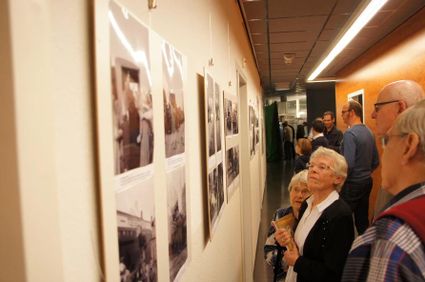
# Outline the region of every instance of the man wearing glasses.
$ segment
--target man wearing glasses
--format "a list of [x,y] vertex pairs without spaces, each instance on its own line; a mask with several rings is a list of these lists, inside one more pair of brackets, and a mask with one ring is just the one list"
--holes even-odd
[[[383,137],[393,124],[399,114],[425,97],[424,89],[417,83],[411,80],[399,80],[386,85],[383,88],[378,95],[376,103],[374,105],[374,110],[371,115],[372,119],[376,119],[376,134],[381,137]],[[375,208],[375,215],[377,215],[382,209],[385,204],[393,197],[388,193],[381,189],[378,192]]]
[[425,199],[425,100],[421,100],[401,114],[396,119],[394,125],[383,137],[384,148],[382,158],[382,188],[394,196],[386,206],[384,211],[376,218],[372,225],[363,235],[358,237],[354,242],[346,262],[342,281],[425,281],[425,215],[424,211]]
[[372,188],[373,182],[371,175],[379,164],[379,159],[374,136],[368,127],[361,122],[362,110],[362,106],[354,100],[350,100],[347,104],[343,106],[342,113],[342,118],[345,124],[349,127],[345,132],[343,136],[343,142],[341,148],[341,153],[345,158],[348,164],[348,175],[345,183],[340,193],[342,198],[349,204],[354,214],[355,224],[358,234],[362,234],[369,225],[368,213],[369,205],[369,196]]

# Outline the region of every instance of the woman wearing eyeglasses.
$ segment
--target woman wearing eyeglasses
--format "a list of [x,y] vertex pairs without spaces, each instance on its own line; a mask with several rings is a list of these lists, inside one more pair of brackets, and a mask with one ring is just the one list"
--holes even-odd
[[276,230],[275,226],[275,222],[283,219],[288,223],[288,227],[293,228],[296,221],[298,222],[299,210],[302,204],[310,194],[310,192],[307,186],[307,170],[303,170],[292,177],[288,187],[290,204],[290,207],[278,209],[275,213],[268,232],[268,236],[264,248],[264,253],[266,262],[273,267],[274,273],[274,281],[284,281],[287,268],[283,264],[283,253],[286,249],[277,243],[274,236]]
[[282,227],[275,232],[275,240],[282,246],[288,246],[288,250],[284,254],[284,260],[290,266],[285,281],[340,281],[345,261],[354,237],[354,228],[351,209],[339,196],[338,192],[344,183],[347,173],[347,164],[344,158],[334,151],[320,146],[311,156],[308,171],[308,186],[312,194],[302,205],[300,209],[300,218],[293,235]]

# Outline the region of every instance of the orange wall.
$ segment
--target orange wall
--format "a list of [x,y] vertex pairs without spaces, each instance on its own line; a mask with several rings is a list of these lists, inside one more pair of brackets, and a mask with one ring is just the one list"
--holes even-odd
[[[340,114],[343,105],[347,100],[347,94],[351,93],[360,89],[364,89],[364,100],[365,122],[369,128],[373,131],[375,130],[375,121],[370,117],[373,110],[373,105],[376,101],[377,95],[381,88],[388,83],[396,80],[405,79],[411,79],[416,81],[425,87],[425,8],[424,8],[391,33],[368,50],[353,62],[341,70],[337,75],[339,81],[336,85],[336,100],[337,126],[342,130],[346,129]],[[374,207],[376,196],[381,183],[380,166],[373,176],[374,180],[374,185],[370,199],[370,214],[373,214]],[[380,142],[376,142],[381,155],[382,150]]]

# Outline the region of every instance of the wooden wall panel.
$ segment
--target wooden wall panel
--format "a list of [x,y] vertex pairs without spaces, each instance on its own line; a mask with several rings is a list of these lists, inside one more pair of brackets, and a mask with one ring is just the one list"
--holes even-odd
[[[342,106],[347,100],[347,94],[351,93],[360,89],[364,89],[364,100],[365,122],[369,128],[373,131],[375,130],[375,122],[371,117],[373,106],[380,90],[385,85],[390,82],[402,79],[409,79],[414,80],[421,84],[425,89],[425,20],[425,8],[424,8],[391,33],[368,50],[358,58],[340,71],[337,75],[339,81],[336,85],[336,98],[337,126],[344,131],[346,127],[342,120],[341,115]],[[373,175],[374,181],[374,186],[371,194],[369,214],[373,214],[377,193],[381,183],[380,170],[380,166]],[[380,156],[382,152],[381,143],[377,142]]]

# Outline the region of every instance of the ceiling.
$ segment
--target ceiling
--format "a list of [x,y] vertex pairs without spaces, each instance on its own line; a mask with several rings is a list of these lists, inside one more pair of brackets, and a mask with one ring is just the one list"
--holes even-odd
[[[278,91],[295,92],[305,87],[305,80],[317,65],[336,43],[335,39],[339,38],[353,20],[370,0],[237,0],[242,13],[262,84],[265,94],[274,94]],[[393,30],[425,5],[425,0],[389,0],[383,7],[336,58],[316,79],[334,78],[337,72],[364,52],[375,43]]]

